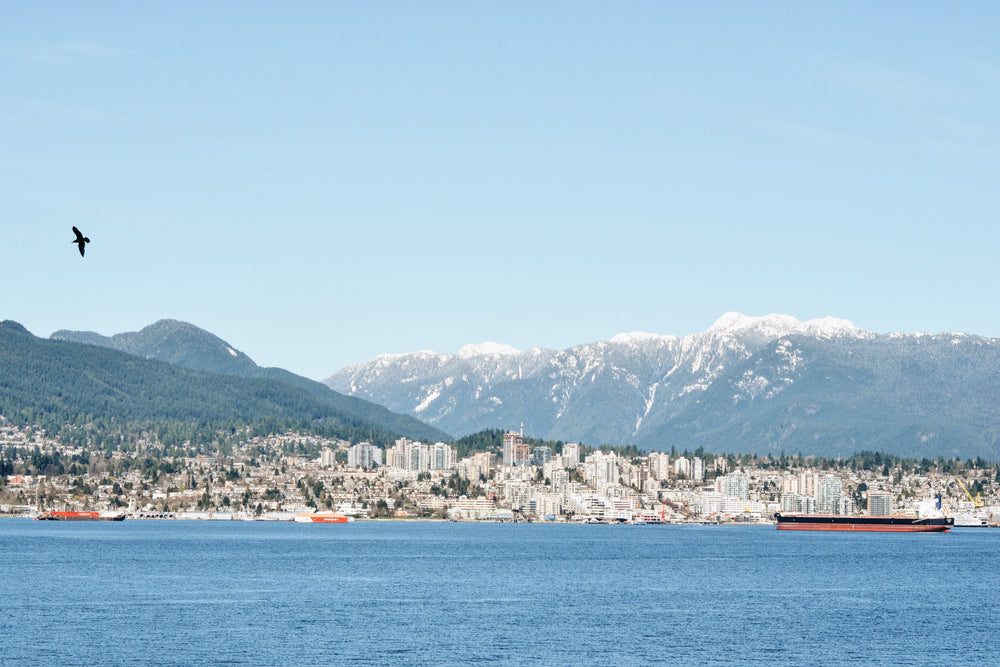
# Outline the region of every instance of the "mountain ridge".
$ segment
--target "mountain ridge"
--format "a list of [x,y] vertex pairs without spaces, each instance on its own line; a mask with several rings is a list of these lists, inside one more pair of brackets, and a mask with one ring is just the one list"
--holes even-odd
[[319,401],[337,410],[368,422],[372,422],[387,430],[419,440],[450,440],[451,436],[412,417],[395,413],[383,406],[337,392],[323,384],[278,368],[260,367],[248,356],[217,336],[190,323],[169,319],[162,319],[136,332],[127,332],[106,336],[87,331],[59,330],[50,335],[51,340],[91,345],[111,349],[146,359],[165,362],[182,368],[213,374],[279,382],[300,391],[306,392]]
[[[844,452],[851,445],[861,450],[878,441],[889,452],[904,454],[927,451],[929,419],[936,419],[951,432],[966,432],[966,445],[950,439],[949,452],[972,451],[997,457],[996,420],[974,419],[955,403],[964,401],[986,411],[995,392],[989,381],[953,379],[949,404],[935,402],[931,390],[917,392],[936,413],[920,416],[920,404],[897,402],[892,395],[905,381],[929,387],[960,359],[954,352],[975,354],[992,379],[1000,379],[1000,347],[993,340],[964,334],[876,334],[857,327],[847,320],[828,317],[803,322],[785,314],[754,317],[728,312],[704,332],[677,336],[633,332],[559,351],[535,348],[516,354],[465,356],[425,352],[379,357],[343,368],[325,381],[334,388],[421,418],[459,436],[485,428],[513,428],[523,422],[527,431],[538,437],[601,444],[635,444],[646,448],[697,447],[718,451],[720,438],[741,451],[778,451],[782,448],[819,454]],[[878,409],[887,432],[896,428],[901,435],[886,437],[877,431],[879,420],[869,410],[863,420],[849,414],[856,402],[824,398],[820,369],[835,375],[865,376],[868,384],[838,383],[836,391],[854,391]],[[800,401],[828,406],[822,416],[796,414],[792,422],[784,412]],[[760,355],[784,358],[783,366],[764,364]],[[921,345],[924,358],[907,354],[906,345]],[[923,375],[915,376],[903,362],[925,366]],[[973,366],[959,364],[969,379],[976,375]],[[775,431],[775,425],[788,422],[789,433]]]

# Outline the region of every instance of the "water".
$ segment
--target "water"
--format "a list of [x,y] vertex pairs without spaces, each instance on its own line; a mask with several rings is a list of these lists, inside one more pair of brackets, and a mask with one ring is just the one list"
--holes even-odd
[[589,526],[358,522],[346,525],[232,522],[55,523],[0,519],[0,662],[4,665],[393,665],[540,664],[651,665],[925,665],[944,662],[996,665],[1000,611],[996,606],[1000,530],[956,530],[949,534],[860,534],[777,531],[772,527]]

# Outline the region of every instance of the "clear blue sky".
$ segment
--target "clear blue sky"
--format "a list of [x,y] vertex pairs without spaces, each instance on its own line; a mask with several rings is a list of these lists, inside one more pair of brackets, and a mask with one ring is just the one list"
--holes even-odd
[[[433,349],[444,353],[483,340],[560,349],[627,331],[684,334],[704,330],[725,311],[844,317],[871,331],[962,331],[1000,337],[998,246],[1000,239],[1000,4],[993,2],[728,2],[573,2],[333,2],[9,3],[0,10],[0,318],[16,320],[41,337],[61,328],[112,333],[136,330],[164,317],[185,320],[219,335],[263,365],[279,366],[316,379],[380,353]],[[70,243],[74,224],[93,239],[84,260]]]

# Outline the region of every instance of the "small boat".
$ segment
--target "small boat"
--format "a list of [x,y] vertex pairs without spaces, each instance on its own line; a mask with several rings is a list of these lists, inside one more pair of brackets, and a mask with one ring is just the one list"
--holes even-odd
[[347,523],[355,520],[351,517],[335,512],[327,511],[322,512],[300,512],[294,517],[294,522],[301,523]]

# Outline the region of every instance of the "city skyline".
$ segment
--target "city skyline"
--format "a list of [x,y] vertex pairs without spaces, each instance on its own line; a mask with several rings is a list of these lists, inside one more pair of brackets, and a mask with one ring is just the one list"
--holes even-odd
[[[483,341],[561,349],[631,331],[681,335],[706,330],[723,312],[845,318],[870,331],[957,331],[998,338],[1000,319],[988,306],[995,290],[997,105],[1000,100],[1000,58],[992,31],[1000,10],[988,2],[949,7],[926,3],[692,7],[644,3],[381,4],[288,8],[259,3],[154,7],[111,2],[94,8],[68,4],[8,7],[0,24],[3,146],[4,260],[0,276],[9,287],[0,318],[16,320],[41,337],[63,328],[117,334],[169,318],[190,322],[230,342],[263,366],[278,366],[317,380],[380,354],[430,349],[445,353]],[[75,225],[91,239],[83,258],[71,243]]]

